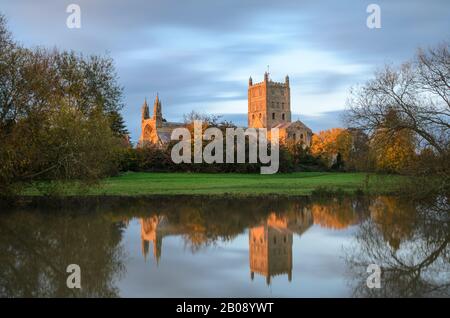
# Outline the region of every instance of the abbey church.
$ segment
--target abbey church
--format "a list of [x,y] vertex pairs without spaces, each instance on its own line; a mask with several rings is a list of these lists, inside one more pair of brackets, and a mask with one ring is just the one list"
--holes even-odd
[[182,123],[167,122],[162,116],[162,104],[157,93],[157,95],[154,104],[152,117],[150,117],[148,104],[145,98],[145,100],[141,112],[141,135],[139,140],[138,147],[142,147],[148,144],[152,144],[162,146],[170,142],[170,137],[172,132],[175,128],[184,127],[184,124]]
[[[279,128],[280,143],[292,142],[304,144],[306,146],[311,146],[312,130],[299,120],[292,122],[291,117],[291,110],[289,78],[287,75],[284,82],[273,82],[266,71],[263,82],[253,83],[251,76],[249,80],[248,91],[248,128],[267,128],[269,132],[271,128]],[[141,132],[138,146],[141,147],[148,143],[162,146],[169,142],[172,131],[176,128],[183,127],[184,123],[167,122],[162,116],[162,103],[157,94],[154,104],[152,117],[150,117],[147,101],[145,99],[142,109]]]

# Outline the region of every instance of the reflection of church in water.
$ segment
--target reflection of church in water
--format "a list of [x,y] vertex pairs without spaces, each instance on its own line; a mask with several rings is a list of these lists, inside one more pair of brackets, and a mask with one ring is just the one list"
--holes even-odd
[[154,216],[143,219],[140,219],[141,229],[141,235],[142,253],[146,260],[149,250],[150,241],[152,243],[153,255],[158,264],[161,256],[162,240],[164,233],[164,229],[168,222],[166,217],[154,215]]
[[[293,233],[301,235],[313,224],[313,219],[310,211],[304,211],[295,215],[283,216],[279,216],[272,212],[261,225],[249,229],[249,257],[251,277],[253,281],[255,272],[256,273],[265,277],[267,284],[270,284],[272,277],[287,274],[289,281],[292,279],[292,255]],[[186,234],[186,229],[181,225],[171,225],[167,217],[154,215],[154,216],[140,219],[142,251],[145,259],[149,253],[150,245],[152,245],[153,256],[158,264],[161,256],[162,242],[164,236]]]
[[290,282],[292,278],[292,255],[293,233],[301,234],[313,224],[311,214],[299,214],[296,218],[278,217],[275,213],[271,213],[265,222],[259,226],[251,228],[249,232],[249,252],[251,279],[254,280],[254,272],[266,277],[267,284],[270,284],[272,276],[287,274]]

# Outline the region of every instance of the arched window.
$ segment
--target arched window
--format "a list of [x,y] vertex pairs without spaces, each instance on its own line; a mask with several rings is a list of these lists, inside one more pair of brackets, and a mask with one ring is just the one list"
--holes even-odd
[[252,117],[253,121],[255,119],[255,115],[253,113]]
[[144,129],[144,140],[148,140],[151,139],[152,133],[152,129],[150,125],[146,125]]
[[282,120],[285,120],[285,114],[283,112],[282,116]]
[[303,140],[303,134],[300,134],[300,139]]
[[259,118],[261,119],[262,118],[262,114],[260,112],[259,114]]
[[272,118],[274,121],[275,117],[275,113],[272,113]]
[[293,138],[295,142],[296,136],[296,135],[297,134],[293,133]]

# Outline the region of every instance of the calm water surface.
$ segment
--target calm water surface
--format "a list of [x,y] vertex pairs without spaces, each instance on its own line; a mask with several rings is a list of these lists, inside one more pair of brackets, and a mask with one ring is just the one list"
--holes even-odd
[[[437,197],[427,202],[385,197],[369,198],[347,198],[322,200],[300,199],[148,199],[113,199],[81,203],[67,203],[62,207],[43,205],[35,207],[0,210],[0,297],[43,297],[50,296],[73,297],[312,297],[450,296],[450,217],[447,198]],[[81,268],[81,291],[66,288],[66,266],[77,263]],[[366,283],[368,265],[373,263],[382,266],[381,289],[368,289]]]

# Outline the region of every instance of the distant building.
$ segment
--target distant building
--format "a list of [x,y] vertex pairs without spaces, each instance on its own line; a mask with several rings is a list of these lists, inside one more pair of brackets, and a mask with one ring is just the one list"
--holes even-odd
[[162,104],[157,93],[155,100],[153,111],[153,115],[150,119],[149,108],[145,99],[144,103],[141,109],[141,134],[139,140],[138,146],[141,147],[145,146],[147,144],[153,144],[159,146],[165,145],[170,142],[170,138],[172,131],[176,128],[180,127],[184,127],[184,123],[167,122],[162,116]]
[[269,130],[272,128],[279,128],[280,142],[297,142],[302,143],[306,146],[311,146],[312,130],[299,120],[292,122],[291,117],[290,86],[288,75],[285,78],[285,83],[273,82],[269,77],[267,71],[264,75],[264,81],[259,83],[254,83],[251,77],[249,78],[248,95],[248,127],[253,128],[266,128]]
[[[270,128],[279,128],[280,143],[292,142],[304,144],[306,146],[311,146],[312,130],[299,120],[292,122],[291,117],[290,89],[288,76],[287,75],[284,83],[273,82],[269,77],[267,71],[264,75],[264,81],[259,83],[254,84],[251,77],[249,78],[248,97],[248,128],[268,128],[268,138],[270,138]],[[185,126],[184,123],[167,122],[162,116],[162,104],[157,94],[154,105],[152,118],[150,115],[146,99],[142,107],[141,130],[138,146],[142,147],[146,144],[152,144],[160,146],[164,145],[170,142],[170,138],[172,131],[176,128]]]

